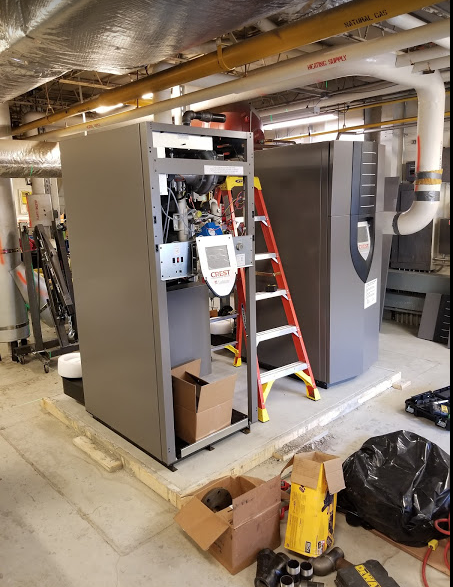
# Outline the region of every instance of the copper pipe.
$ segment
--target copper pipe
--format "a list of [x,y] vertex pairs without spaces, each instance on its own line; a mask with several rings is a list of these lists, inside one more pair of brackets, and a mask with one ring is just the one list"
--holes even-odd
[[397,2],[390,0],[353,0],[327,11],[294,22],[227,47],[179,65],[106,92],[102,95],[49,115],[39,120],[20,126],[10,133],[1,136],[16,136],[39,127],[46,126],[72,116],[104,106],[110,106],[136,99],[147,93],[160,91],[217,73],[231,70],[236,67],[262,59],[279,53],[297,48],[302,44],[309,44],[356,29],[362,25],[368,25],[423,8],[426,4],[426,0],[401,0]]

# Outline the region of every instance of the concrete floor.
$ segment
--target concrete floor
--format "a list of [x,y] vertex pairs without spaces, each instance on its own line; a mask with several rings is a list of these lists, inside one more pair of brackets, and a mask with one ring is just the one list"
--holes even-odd
[[[85,585],[96,587],[135,587],[159,585],[197,587],[252,587],[255,570],[253,566],[234,578],[207,554],[201,552],[173,522],[174,508],[124,471],[113,474],[106,473],[72,444],[73,432],[39,408],[39,398],[58,394],[62,391],[56,370],[45,376],[39,361],[34,361],[24,366],[15,365],[5,358],[0,367],[0,587],[78,587]],[[441,346],[417,339],[412,331],[400,325],[385,322],[381,339],[381,365],[401,370],[404,378],[412,381],[411,389],[401,392],[392,389],[330,425],[321,449],[346,457],[371,436],[405,428],[425,436],[449,452],[449,434],[428,422],[414,419],[403,411],[404,399],[415,393],[449,384],[449,351]],[[401,587],[421,587],[420,563],[362,529],[349,529],[340,515],[337,528],[337,542],[355,563],[375,558],[382,562]],[[266,479],[282,470],[282,463],[271,459],[251,472]],[[450,580],[436,571],[429,570],[431,587],[446,587]],[[332,576],[325,581],[326,587],[334,587]]]

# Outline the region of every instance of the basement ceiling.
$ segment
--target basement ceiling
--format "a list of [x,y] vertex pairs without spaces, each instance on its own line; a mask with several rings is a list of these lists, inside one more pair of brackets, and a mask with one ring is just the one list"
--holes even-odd
[[0,68],[2,75],[0,90],[0,104],[75,69],[99,71],[115,74],[127,73],[147,64],[158,62],[199,44],[286,9],[299,16],[316,10],[318,6],[324,7],[340,4],[341,0],[255,0],[174,0],[33,0],[4,1],[0,2]]
[[[168,13],[168,0],[44,0],[19,0],[15,3],[0,1],[0,102],[9,99],[13,126],[19,125],[26,111],[33,110],[49,114],[150,74],[154,64],[162,60],[176,65],[215,47],[215,41],[231,44],[262,33],[258,21],[270,17],[270,22],[277,26],[332,8],[346,0],[228,0],[228,14],[224,14],[225,0],[172,0],[171,19]],[[257,110],[310,100],[310,105],[323,107],[323,99],[356,90],[387,86],[392,95],[392,85],[372,78],[350,77],[264,96],[251,102]],[[359,43],[396,32],[394,27],[384,22],[322,41],[317,47]],[[427,23],[450,16],[450,2],[446,1],[413,13]],[[290,58],[307,50],[303,48],[238,68],[229,75],[242,77],[248,70]]]

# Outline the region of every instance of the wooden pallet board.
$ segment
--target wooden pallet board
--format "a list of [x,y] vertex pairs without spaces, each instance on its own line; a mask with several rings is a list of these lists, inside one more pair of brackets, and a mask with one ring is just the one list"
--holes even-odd
[[[422,562],[423,562],[426,552],[426,547],[420,548],[411,547],[395,542],[384,535],[374,530],[373,533],[392,545]],[[450,576],[450,572],[444,562],[444,550],[447,540],[442,540],[437,550],[432,553],[429,560],[429,565],[448,576]]]

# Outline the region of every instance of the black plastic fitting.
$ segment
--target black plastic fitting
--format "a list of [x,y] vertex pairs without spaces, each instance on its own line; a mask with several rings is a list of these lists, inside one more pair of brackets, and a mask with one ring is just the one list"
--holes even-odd
[[257,571],[255,581],[254,583],[255,587],[279,587],[280,577],[286,573],[286,565],[290,559],[288,556],[283,553],[276,553],[269,549],[264,549],[258,554],[257,563]]
[[192,110],[188,110],[183,114],[182,121],[182,125],[190,126],[193,120],[199,120],[206,123],[216,122],[219,123],[226,123],[226,115],[222,114],[214,113],[206,111],[196,112]]

